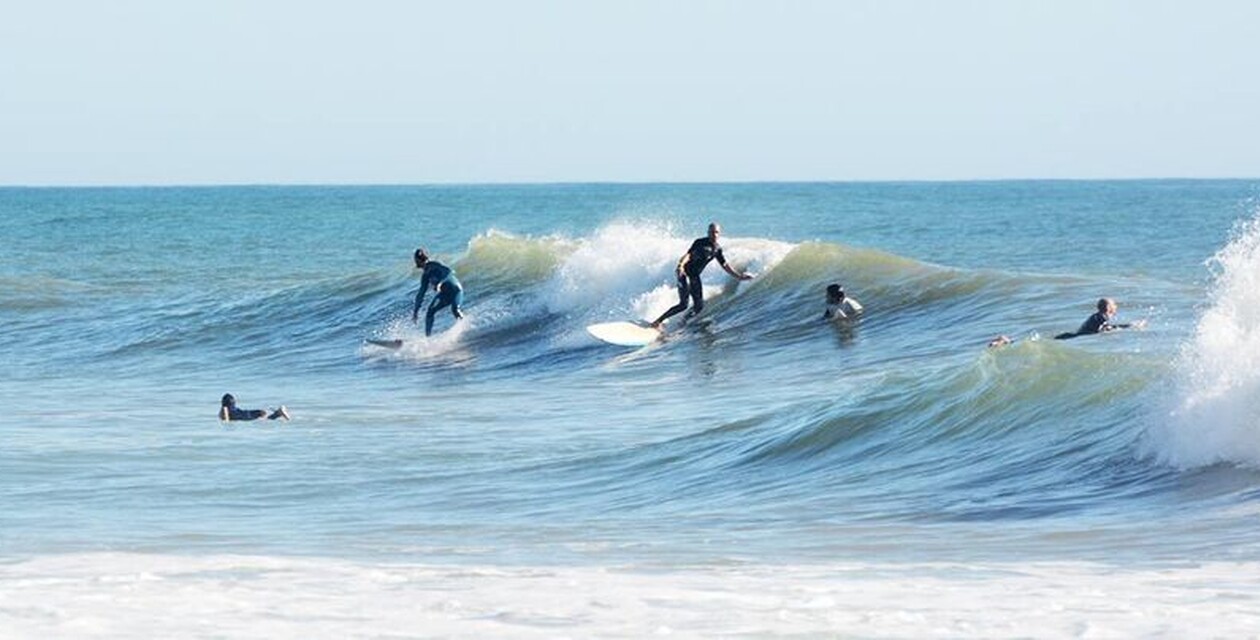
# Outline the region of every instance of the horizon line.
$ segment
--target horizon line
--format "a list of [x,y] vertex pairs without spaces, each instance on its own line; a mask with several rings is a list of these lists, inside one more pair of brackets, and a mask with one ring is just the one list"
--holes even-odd
[[1260,176],[1229,176],[1207,177],[1159,176],[1155,177],[1071,177],[965,178],[892,178],[870,179],[768,179],[746,180],[570,180],[508,181],[361,182],[241,182],[101,183],[48,183],[12,184],[0,183],[0,189],[79,189],[244,188],[351,187],[492,187],[642,185],[689,185],[826,184],[937,184],[1031,182],[1142,182],[1239,181],[1260,180]]

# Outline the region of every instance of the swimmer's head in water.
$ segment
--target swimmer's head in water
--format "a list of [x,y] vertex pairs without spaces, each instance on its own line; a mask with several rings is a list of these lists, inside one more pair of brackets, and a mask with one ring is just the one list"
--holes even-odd
[[422,268],[429,260],[424,248],[417,248],[413,254],[413,258],[417,267]]
[[1109,298],[1101,298],[1097,303],[1097,310],[1102,313],[1107,314],[1112,314],[1116,312],[1117,306],[1114,300]]
[[232,394],[228,393],[223,395],[221,401],[221,406],[226,407],[230,407],[235,406],[235,399]]
[[844,299],[845,294],[840,284],[829,284],[826,289],[827,300],[832,303],[836,303]]

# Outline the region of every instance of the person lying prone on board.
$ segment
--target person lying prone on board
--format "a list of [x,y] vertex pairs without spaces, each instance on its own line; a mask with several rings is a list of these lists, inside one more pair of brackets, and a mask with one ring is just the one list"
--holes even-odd
[[1097,312],[1087,318],[1077,331],[1062,333],[1055,336],[1056,341],[1074,338],[1079,336],[1110,332],[1121,329],[1141,329],[1145,327],[1145,321],[1141,320],[1131,323],[1117,323],[1111,322],[1118,310],[1118,304],[1111,298],[1101,298],[1097,303]]
[[828,320],[837,318],[844,319],[861,313],[863,308],[856,300],[848,297],[840,284],[834,283],[827,286],[826,291],[826,307],[823,318]]
[[236,406],[236,401],[233,395],[229,393],[222,396],[218,418],[222,421],[251,421],[266,417],[270,420],[280,419],[289,420],[291,416],[283,404],[276,410],[250,409],[241,409]]

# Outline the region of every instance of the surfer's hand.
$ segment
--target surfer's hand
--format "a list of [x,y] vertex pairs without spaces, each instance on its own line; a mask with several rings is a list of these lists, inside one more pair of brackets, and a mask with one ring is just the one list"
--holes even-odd
[[740,274],[739,279],[744,281],[750,280],[754,278],[754,274],[749,273],[745,272]]

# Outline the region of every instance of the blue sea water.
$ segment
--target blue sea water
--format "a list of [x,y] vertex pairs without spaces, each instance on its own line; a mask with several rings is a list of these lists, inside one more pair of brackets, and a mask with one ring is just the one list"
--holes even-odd
[[[197,558],[333,559],[365,566],[467,566],[481,571],[693,568],[700,572],[730,567],[862,565],[866,580],[891,568],[943,562],[974,570],[1082,562],[1135,572],[1170,563],[1260,563],[1260,230],[1255,222],[1260,181],[1081,182],[0,189],[0,403],[0,560],[38,594],[61,558],[99,578],[120,558],[162,558],[193,575]],[[641,351],[599,344],[583,328],[598,321],[651,319],[676,301],[671,275],[675,261],[711,219],[724,225],[727,258],[758,276],[737,286],[714,265],[704,274],[709,301],[703,316]],[[408,318],[418,280],[409,256],[419,245],[454,267],[466,288],[465,321],[441,314],[429,339]],[[1102,295],[1119,301],[1121,321],[1146,320],[1146,329],[1056,342],[1051,335],[1076,329]],[[289,406],[293,421],[220,424],[218,398],[229,391],[246,407]],[[853,322],[823,321],[823,288],[839,281],[867,310]],[[12,607],[0,612],[0,629],[93,634],[77,630]],[[593,605],[556,624],[577,635],[651,632],[590,622],[603,610]],[[405,340],[398,351],[364,343],[381,337]],[[999,333],[1018,338],[1010,348],[984,348]],[[716,612],[698,632],[723,630]],[[174,626],[170,633],[198,636],[200,628]],[[534,625],[489,631],[513,636]]]

